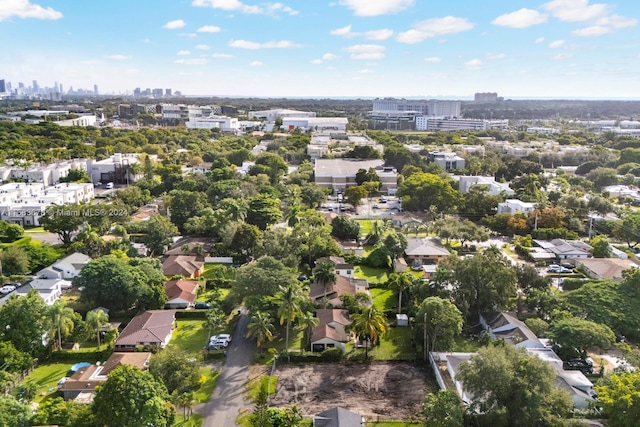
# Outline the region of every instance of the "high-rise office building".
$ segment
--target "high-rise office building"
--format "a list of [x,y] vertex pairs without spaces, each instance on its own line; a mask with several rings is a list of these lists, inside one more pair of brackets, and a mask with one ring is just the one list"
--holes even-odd
[[165,96],[167,97],[171,97],[172,95],[172,89],[168,88],[169,89],[165,89]]
[[141,94],[141,89],[138,87],[134,89],[133,94],[135,97],[139,97]]
[[97,95],[98,95],[98,87],[95,83],[94,85],[94,94]]
[[5,81],[4,79],[0,79],[0,93],[2,93],[6,92],[6,88]]
[[39,87],[37,80],[33,80],[33,86],[32,88],[34,93],[38,93],[40,88]]

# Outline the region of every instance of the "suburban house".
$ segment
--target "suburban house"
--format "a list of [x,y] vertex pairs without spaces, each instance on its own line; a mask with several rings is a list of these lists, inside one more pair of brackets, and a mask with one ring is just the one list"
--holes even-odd
[[363,279],[348,278],[337,274],[335,283],[328,285],[325,295],[325,287],[321,284],[315,282],[311,284],[309,294],[313,303],[319,302],[326,298],[328,303],[332,304],[334,307],[338,307],[342,305],[342,302],[340,298],[343,295],[349,295],[353,296],[357,293],[364,293],[369,295],[369,289],[368,282]]
[[198,259],[198,257],[193,255],[171,255],[165,259],[162,265],[162,271],[164,275],[168,277],[177,276],[182,276],[190,278],[198,278],[204,271],[204,262]]
[[175,322],[175,310],[149,310],[135,316],[123,330],[116,341],[115,346],[115,351],[131,352],[136,350],[138,346],[157,348],[164,348],[168,343],[171,337]]
[[[97,386],[105,382],[109,373],[121,365],[127,365],[136,367],[142,370],[147,369],[151,353],[147,352],[129,352],[125,353],[117,352],[111,355],[102,365],[97,364],[81,367],[69,377],[65,379],[63,383],[59,384],[58,389],[62,394],[64,400],[78,399],[84,402],[92,401],[93,395]],[[89,395],[84,398],[80,399],[81,395]]]
[[181,280],[173,280],[165,282],[165,292],[168,298],[164,308],[173,309],[185,309],[194,305],[197,295],[198,281],[186,280],[179,279]]
[[[507,344],[522,348],[549,364],[556,374],[554,384],[568,392],[576,408],[585,409],[593,399],[592,384],[589,380],[581,371],[564,369],[563,362],[553,349],[540,339],[522,322],[515,315],[508,313],[499,313],[492,315],[480,316],[480,322],[492,339],[504,339]],[[468,404],[473,400],[473,396],[464,390],[464,384],[456,379],[460,364],[473,357],[476,353],[448,353],[430,352],[429,359],[441,389],[456,391],[463,401]]]
[[35,290],[44,301],[46,305],[53,305],[62,295],[62,290],[71,288],[72,284],[70,281],[62,279],[45,279],[37,278],[24,285],[16,289],[15,294],[19,296],[26,296],[30,291]]
[[489,195],[496,195],[505,194],[510,197],[516,193],[510,188],[508,183],[497,182],[494,177],[478,176],[459,176],[459,191],[462,193],[468,193],[473,186],[481,186],[486,188]]
[[407,238],[407,247],[405,251],[405,259],[407,264],[413,267],[429,264],[436,264],[441,260],[451,255],[444,245],[437,238]]
[[639,267],[635,263],[627,259],[611,258],[588,258],[586,259],[581,259],[576,261],[576,267],[586,274],[589,277],[593,279],[608,280],[613,280],[618,281],[622,280],[622,273],[626,270]]
[[591,256],[590,252],[592,247],[585,243],[579,240],[554,239],[549,241],[536,239],[533,242],[550,253],[554,254],[557,260],[587,258]]
[[517,199],[508,199],[504,202],[498,204],[497,211],[498,214],[505,213],[512,214],[520,213],[529,214],[533,212],[537,205],[536,203],[524,202]]
[[363,256],[364,252],[364,248],[360,242],[356,240],[341,240],[333,237],[333,239],[338,245],[342,253],[348,253],[352,254],[356,256]]
[[349,278],[352,278],[353,276],[354,265],[352,264],[346,263],[343,257],[331,256],[316,259],[315,264],[316,268],[324,263],[330,263],[334,265],[335,270],[335,274],[338,275]]
[[81,270],[91,261],[91,257],[78,252],[76,252],[61,259],[52,265],[43,269],[36,273],[37,277],[45,279],[72,279],[80,274]]
[[313,418],[313,427],[362,427],[364,424],[364,418],[359,414],[340,407],[335,407],[317,414]]
[[416,214],[407,212],[403,212],[392,217],[392,226],[395,228],[406,228],[410,230],[417,227],[421,226],[424,222],[424,218]]
[[349,334],[345,331],[345,327],[351,323],[348,311],[339,309],[319,309],[315,311],[318,321],[318,325],[313,329],[311,337],[311,350],[314,352],[321,352],[329,348],[336,348],[345,349],[345,343],[350,340]]

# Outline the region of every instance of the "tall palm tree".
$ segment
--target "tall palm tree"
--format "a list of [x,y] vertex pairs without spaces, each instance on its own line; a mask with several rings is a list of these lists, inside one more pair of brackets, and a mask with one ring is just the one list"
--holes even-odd
[[60,298],[53,305],[49,307],[49,315],[53,327],[57,330],[58,344],[58,348],[61,348],[61,338],[63,333],[67,334],[73,331],[74,325],[73,316],[74,318],[74,310],[66,306],[66,302]]
[[380,339],[387,332],[387,322],[382,312],[372,305],[364,308],[361,313],[352,315],[352,323],[348,326],[348,330],[361,340],[365,342],[365,358],[368,358],[369,343],[372,347],[378,344]]
[[273,333],[275,329],[272,319],[265,313],[257,312],[251,316],[251,320],[247,326],[247,330],[246,337],[251,338],[256,338],[257,342],[257,347],[261,347],[265,340],[270,341],[273,339]]
[[243,199],[223,199],[220,203],[220,208],[224,210],[228,216],[232,221],[241,222],[245,220],[248,210],[248,206],[247,202]]
[[99,348],[101,344],[100,335],[102,327],[106,324],[109,320],[108,314],[101,310],[93,310],[88,312],[86,316],[85,323],[88,331],[92,334],[96,334],[97,338],[98,348]]
[[324,298],[326,298],[329,286],[334,284],[336,281],[335,264],[331,262],[321,262],[317,267],[314,272],[314,279],[317,283],[322,285],[324,289]]
[[310,344],[311,337],[313,328],[319,324],[319,320],[314,313],[310,312],[305,312],[300,315],[298,321],[299,325],[303,328],[305,336],[305,342],[303,342],[302,347],[306,349],[306,346]]
[[276,295],[276,301],[280,304],[277,313],[279,317],[280,326],[286,323],[285,342],[285,348],[288,355],[289,349],[289,340],[290,324],[302,313],[300,305],[303,300],[302,289],[298,283],[294,282],[287,286],[279,286],[280,290]]
[[301,221],[299,214],[300,214],[301,210],[299,205],[295,204],[290,206],[285,215],[285,220],[287,224],[289,227],[293,227]]
[[388,281],[388,286],[395,290],[398,294],[398,314],[401,314],[403,292],[410,287],[414,280],[414,276],[409,273],[405,271],[406,272],[394,273],[390,273]]
[[183,392],[175,397],[175,403],[178,408],[181,407],[183,408],[183,417],[185,420],[189,420],[191,413],[191,408],[194,401],[194,392]]

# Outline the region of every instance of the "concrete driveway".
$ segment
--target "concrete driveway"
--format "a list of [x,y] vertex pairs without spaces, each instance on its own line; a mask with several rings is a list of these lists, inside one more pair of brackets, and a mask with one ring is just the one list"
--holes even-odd
[[204,419],[203,427],[233,427],[237,425],[235,421],[240,409],[245,406],[244,389],[248,376],[250,363],[256,348],[255,341],[245,337],[249,316],[245,313],[242,314],[231,343],[227,350],[227,354],[220,377],[213,394],[203,411]]

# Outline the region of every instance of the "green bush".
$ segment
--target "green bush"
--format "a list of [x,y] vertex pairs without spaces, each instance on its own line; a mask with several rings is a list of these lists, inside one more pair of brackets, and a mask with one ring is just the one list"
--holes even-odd
[[343,355],[342,349],[338,348],[329,348],[320,354],[320,358],[322,361],[331,362],[337,362],[341,360]]
[[176,313],[176,319],[186,319],[205,320],[206,318],[206,314],[207,310],[189,310],[183,309],[185,310],[177,310]]
[[570,278],[565,278],[562,282],[561,286],[564,291],[570,291],[578,289],[584,285],[587,281],[582,279]]
[[109,347],[109,349],[97,351],[98,350],[88,351],[56,351],[51,353],[50,358],[51,362],[81,362],[104,361],[113,353],[113,349]]

